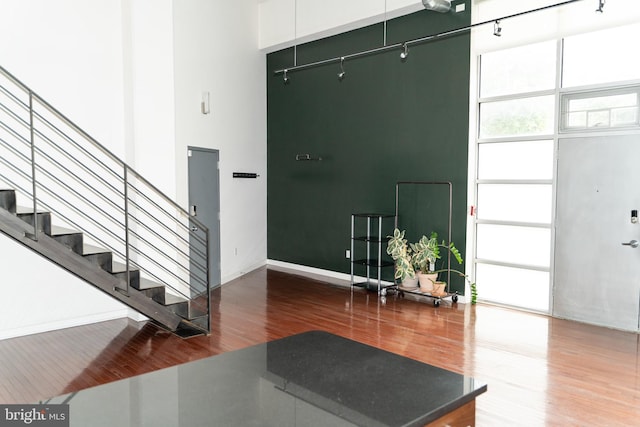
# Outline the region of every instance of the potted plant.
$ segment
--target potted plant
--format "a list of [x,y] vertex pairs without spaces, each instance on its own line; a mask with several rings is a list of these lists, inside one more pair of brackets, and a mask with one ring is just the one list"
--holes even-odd
[[436,260],[440,258],[439,251],[439,246],[436,233],[432,233],[428,239],[424,234],[416,243],[410,243],[410,248],[412,252],[412,263],[414,268],[417,272],[418,279],[420,284],[421,291],[430,293],[433,289],[433,284],[437,279],[437,273],[434,272],[436,263]]
[[[459,264],[463,264],[463,259],[459,251],[455,246],[453,242],[451,242],[447,245],[444,240],[442,242],[438,243],[436,252],[438,260],[440,257],[440,248],[448,250],[458,263]],[[432,294],[436,296],[443,296],[447,294],[447,283],[443,281],[438,281],[434,281]],[[469,282],[468,276],[459,270],[451,268],[448,265],[447,268],[435,269],[433,272],[437,274],[448,272],[455,273],[465,278],[466,281]],[[475,304],[475,287],[475,283],[470,283],[473,296],[472,300],[472,304]],[[432,232],[432,236],[437,240],[437,234]]]
[[404,238],[405,234],[404,230],[400,231],[397,227],[394,231],[393,236],[387,236],[389,239],[387,246],[387,253],[391,256],[394,261],[395,267],[394,278],[402,281],[402,287],[409,289],[413,289],[417,288],[418,280],[416,276],[412,260],[412,251],[408,244],[407,240]]
[[[466,281],[470,283],[471,295],[471,304],[475,304],[477,296],[476,284],[470,282],[467,275],[460,271],[449,267],[437,269],[436,264],[437,260],[441,259],[441,250],[448,250],[459,264],[463,264],[463,258],[453,242],[447,244],[444,240],[438,243],[438,236],[437,232],[432,232],[428,238],[424,235],[415,243],[408,243],[405,237],[405,230],[394,229],[394,236],[387,236],[389,240],[387,248],[387,252],[393,259],[395,263],[395,278],[402,280],[402,288],[411,289],[416,287],[419,280],[421,292],[428,292],[436,296],[443,296],[447,295],[446,282],[437,280],[439,273],[451,272],[464,277]],[[454,301],[457,301],[457,296],[454,296]]]

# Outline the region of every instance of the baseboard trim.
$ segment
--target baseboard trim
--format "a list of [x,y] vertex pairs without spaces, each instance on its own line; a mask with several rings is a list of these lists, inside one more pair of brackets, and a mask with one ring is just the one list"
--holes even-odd
[[128,308],[124,308],[116,311],[112,311],[98,314],[69,319],[54,321],[41,324],[33,325],[5,330],[0,331],[0,340],[13,338],[47,332],[91,324],[128,317]]
[[221,285],[224,285],[240,277],[266,265],[268,261],[264,260],[251,265],[246,267],[239,271],[229,275],[227,275],[221,278]]
[[[300,275],[331,284],[343,287],[350,288],[351,284],[351,278],[350,274],[341,273],[307,266],[268,259],[267,266],[277,270]],[[405,296],[418,301],[426,301],[424,295],[423,297],[406,293]],[[366,277],[354,276],[354,281],[359,282],[366,281]],[[467,301],[464,295],[459,295],[458,303],[466,303]],[[386,286],[393,284],[382,280],[382,284]]]
[[342,273],[296,264],[280,261],[268,259],[267,262],[268,267],[276,270],[294,274],[302,275],[317,280],[327,282],[333,285],[344,287],[350,287],[351,283],[351,276],[348,274]]

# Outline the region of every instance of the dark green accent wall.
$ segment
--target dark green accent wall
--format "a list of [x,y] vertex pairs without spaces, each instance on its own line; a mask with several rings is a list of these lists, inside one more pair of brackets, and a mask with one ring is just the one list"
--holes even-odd
[[[339,64],[335,63],[290,73],[290,83],[284,85],[282,75],[273,75],[275,70],[291,67],[293,63],[293,48],[268,54],[267,61],[268,119],[268,255],[271,259],[345,273],[350,272],[350,262],[345,257],[345,249],[350,248],[350,217],[352,213],[367,212],[394,213],[396,181],[451,181],[453,185],[453,240],[464,255],[466,229],[470,34],[464,33],[412,46],[406,63],[400,60],[400,49],[345,61],[346,79],[338,81]],[[446,238],[447,196],[439,189],[410,187],[401,189],[400,224],[413,240],[434,230]],[[298,65],[382,46],[383,41],[383,25],[378,24],[297,47]],[[389,21],[387,27],[387,43],[391,44],[470,25],[470,7],[468,0],[466,12],[442,14],[425,10]],[[323,161],[295,161],[296,154],[307,154],[322,157]],[[453,288],[463,291],[463,281],[452,280]]]

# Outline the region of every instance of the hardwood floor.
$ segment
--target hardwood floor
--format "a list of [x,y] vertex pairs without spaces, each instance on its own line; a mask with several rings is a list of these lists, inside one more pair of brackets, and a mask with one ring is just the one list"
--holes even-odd
[[214,330],[210,336],[182,340],[149,324],[139,324],[125,319],[0,341],[0,403],[30,403],[58,395],[310,330],[321,329],[440,367],[471,376],[488,384],[488,391],[477,399],[477,426],[637,426],[640,419],[640,376],[639,335],[581,324],[492,306],[443,303],[440,307],[390,296],[383,305],[374,293],[331,286],[311,279],[262,268],[214,290],[212,319]]

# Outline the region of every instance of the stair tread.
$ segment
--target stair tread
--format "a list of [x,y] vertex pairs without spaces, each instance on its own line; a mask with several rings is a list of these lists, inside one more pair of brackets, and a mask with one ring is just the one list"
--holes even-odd
[[139,290],[142,290],[140,291],[156,288],[164,288],[164,285],[161,284],[153,281],[146,278],[141,277],[139,283]]
[[[24,215],[33,214],[33,207],[17,206],[16,207],[16,215]],[[39,214],[44,214],[49,213],[51,212],[41,210],[37,210]]]
[[102,253],[107,253],[112,252],[106,249],[88,244],[84,243],[86,244],[83,244],[83,255],[90,255]]
[[[110,271],[114,274],[119,273],[123,273],[127,271],[126,264],[121,263],[116,261],[112,261],[112,271]],[[130,264],[129,271],[134,272],[135,270],[135,272],[139,271],[139,270],[131,265]]]
[[167,293],[165,296],[165,301],[164,305],[170,305],[182,303],[186,303],[187,301],[185,298],[181,297],[171,294]]
[[65,235],[82,234],[82,232],[76,230],[68,229],[63,227],[52,225],[51,236],[61,236]]

